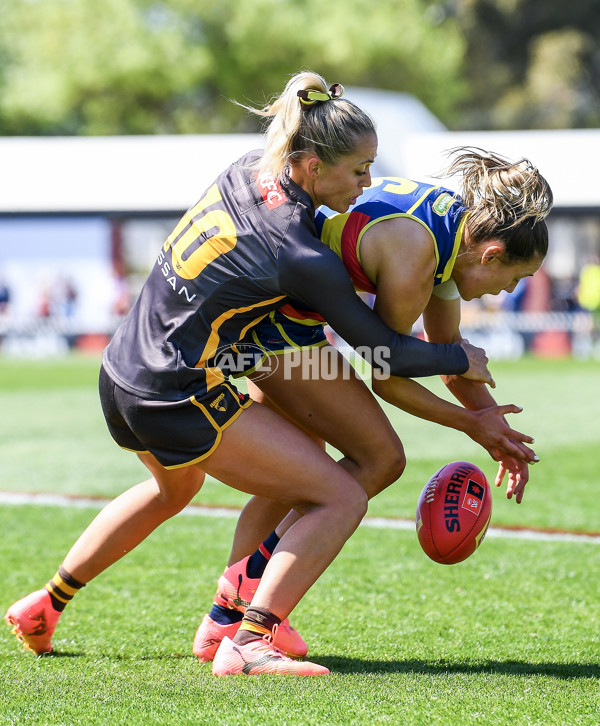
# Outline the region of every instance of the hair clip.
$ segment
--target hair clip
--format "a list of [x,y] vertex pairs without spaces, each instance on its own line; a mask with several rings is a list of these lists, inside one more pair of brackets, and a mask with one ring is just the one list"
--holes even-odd
[[331,85],[328,91],[309,90],[303,89],[296,92],[302,104],[309,106],[313,105],[318,102],[323,102],[339,98],[344,94],[344,88],[339,82]]

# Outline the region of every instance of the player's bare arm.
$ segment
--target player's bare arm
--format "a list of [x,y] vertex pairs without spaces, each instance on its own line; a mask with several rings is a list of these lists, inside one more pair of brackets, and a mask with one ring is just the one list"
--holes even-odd
[[[394,219],[379,224],[368,230],[361,245],[362,262],[369,267],[369,275],[377,279],[377,294],[375,309],[382,319],[399,332],[410,334],[412,326],[423,310],[429,308],[433,281],[433,246],[429,233],[419,224],[410,220]],[[520,411],[516,406],[497,407],[492,398],[489,406],[473,411],[440,398],[414,380],[393,377],[372,382],[374,392],[388,402],[418,417],[464,432],[488,451],[493,460],[499,460],[503,454],[529,461],[534,454],[526,447],[523,451],[521,442],[530,441],[530,437],[509,427],[504,418],[505,413]],[[444,321],[450,327],[450,336],[454,336],[460,316],[460,308],[457,313],[453,304],[448,304],[450,312]],[[406,234],[399,239],[387,235],[401,230]],[[485,386],[475,386],[469,382],[469,388],[486,391]],[[403,264],[405,258],[413,260],[412,264]],[[382,235],[378,228],[387,229],[387,234]]]
[[360,243],[360,260],[364,271],[377,288],[375,310],[391,329],[410,335],[413,326],[427,305],[432,292],[435,267],[435,253],[433,240],[429,232],[418,222],[403,218],[394,218],[377,223],[365,232]]
[[[398,332],[410,334],[413,325],[426,307],[432,293],[435,262],[434,244],[430,232],[416,221],[403,218],[395,218],[381,222],[367,230],[361,242],[361,262],[370,279],[377,285],[376,312],[387,324]],[[463,431],[471,436],[480,429],[474,425],[473,416],[462,408],[439,398],[415,381],[394,377],[386,380],[372,382],[375,392],[387,401],[419,417]],[[484,439],[479,435],[479,443],[489,450],[509,444],[505,429],[500,423],[492,433]],[[475,348],[471,347],[471,355],[477,355]],[[487,435],[490,430],[489,426],[484,429]]]
[[[451,393],[465,408],[475,414],[475,429],[485,426],[485,420],[489,420],[489,414],[496,415],[500,414],[503,422],[506,426],[506,433],[510,440],[510,445],[488,450],[491,456],[500,463],[495,483],[499,487],[508,472],[507,498],[511,498],[515,494],[517,503],[521,503],[524,488],[529,478],[528,464],[538,462],[538,458],[534,451],[526,445],[534,442],[532,437],[510,429],[504,417],[505,413],[520,413],[523,408],[513,405],[499,407],[488,389],[484,386],[475,385],[463,376],[442,376],[442,379]],[[424,312],[424,322],[427,338],[439,342],[454,342],[462,338],[459,330],[460,318],[460,300],[450,301],[433,297]]]

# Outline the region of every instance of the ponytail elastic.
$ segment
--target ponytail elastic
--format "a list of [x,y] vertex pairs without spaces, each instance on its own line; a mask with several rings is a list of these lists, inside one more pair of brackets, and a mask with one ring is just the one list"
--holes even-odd
[[300,99],[301,103],[307,106],[311,106],[318,102],[324,102],[342,97],[344,93],[344,87],[338,83],[334,83],[327,91],[309,90],[298,90],[297,95]]

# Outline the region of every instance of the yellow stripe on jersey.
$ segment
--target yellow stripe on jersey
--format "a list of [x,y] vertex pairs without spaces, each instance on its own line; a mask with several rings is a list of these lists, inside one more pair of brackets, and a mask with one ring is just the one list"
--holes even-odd
[[439,186],[433,186],[427,188],[422,195],[408,211],[407,213],[410,214],[418,207],[419,207],[423,200],[434,190],[439,188]]
[[222,325],[236,315],[240,314],[259,307],[272,304],[286,297],[282,295],[267,300],[261,301],[252,305],[240,308],[234,308],[226,311],[212,322],[211,331],[206,344],[199,361],[195,367],[198,368],[204,367],[207,360],[214,356],[218,349],[220,341],[220,335],[219,330]]
[[[460,222],[454,241],[452,252],[441,276],[441,282],[446,282],[451,276],[463,236],[463,234],[468,214],[465,214]],[[437,247],[436,249],[436,256],[437,254]]]
[[[209,368],[206,368],[206,387],[208,392],[217,385],[219,385],[225,381],[225,377],[220,368],[216,367]],[[242,329],[239,335],[240,342],[241,340],[242,342],[249,329],[251,329],[260,321],[268,315],[268,313],[264,313],[254,319]],[[234,351],[238,353],[240,352],[236,344],[232,344],[231,347]],[[243,375],[246,375],[251,372],[254,372],[255,367],[248,371],[245,371]],[[236,378],[242,374],[237,374],[232,377]]]
[[412,217],[412,212],[419,207],[425,198],[434,190],[439,188],[439,185],[437,186],[428,187],[421,196],[409,210],[408,210],[407,214],[416,221],[421,221],[421,222],[429,232],[433,240],[434,244],[434,251],[436,259],[436,269],[439,262],[439,254],[437,242],[435,236],[430,228],[420,220]]
[[[247,325],[242,329],[239,335],[239,340],[242,342],[248,330],[252,328],[261,320],[270,313],[264,313],[254,319]],[[233,348],[237,350],[234,344]],[[271,314],[275,313],[273,311]]]
[[342,233],[345,225],[350,215],[349,211],[348,213],[341,213],[329,218],[325,219],[322,227],[321,240],[329,247],[342,259],[341,243],[342,239]]
[[283,339],[293,348],[299,348],[286,332],[285,328],[279,323],[275,321],[273,315],[272,322],[276,328],[279,332]]
[[[313,327],[324,324],[323,318],[317,319],[313,317],[296,317],[292,314],[293,306],[285,305],[277,311],[287,319],[292,321],[296,324]],[[271,317],[271,321],[274,325],[276,323]],[[289,308],[290,312],[286,312]],[[273,311],[272,316],[275,311]]]
[[215,387],[221,384],[225,381],[225,377],[222,371],[219,367],[215,366],[213,367],[208,367],[205,369],[206,375],[206,387],[207,391],[211,390]]

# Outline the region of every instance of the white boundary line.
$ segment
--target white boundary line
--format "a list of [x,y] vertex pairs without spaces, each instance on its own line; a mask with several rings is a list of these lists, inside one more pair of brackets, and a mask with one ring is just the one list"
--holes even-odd
[[[0,504],[13,505],[35,505],[85,509],[83,508],[101,509],[110,501],[109,499],[91,498],[39,493],[0,492]],[[600,545],[600,535],[570,532],[547,532],[530,529],[513,529],[490,527],[485,536],[489,538],[503,538],[536,541],[563,542],[574,542]],[[179,514],[190,516],[199,516],[219,518],[235,518],[239,516],[240,510],[235,508],[209,507],[197,505],[189,505]],[[414,520],[374,517],[366,517],[360,525],[371,528],[405,530],[414,530],[415,524]]]

